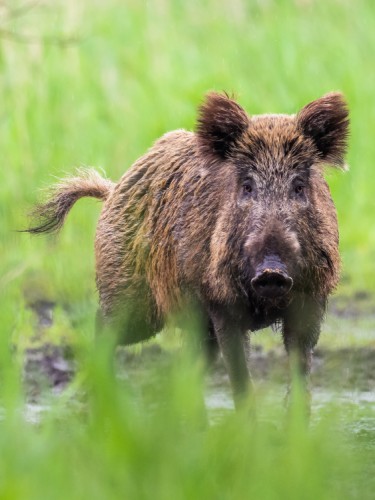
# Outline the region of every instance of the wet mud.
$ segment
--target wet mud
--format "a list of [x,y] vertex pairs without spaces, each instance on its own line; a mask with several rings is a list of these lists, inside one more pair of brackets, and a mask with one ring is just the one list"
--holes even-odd
[[[336,297],[331,301],[327,321],[327,330],[333,324],[333,329],[337,329],[337,323],[349,330],[362,329],[366,334],[366,343],[362,345],[347,345],[333,348],[324,345],[315,350],[312,370],[311,383],[315,405],[319,406],[332,399],[334,394],[335,399],[375,405],[375,297],[365,292],[359,292],[351,297]],[[78,368],[72,347],[39,342],[36,346],[24,350],[23,375],[28,403],[37,404],[41,395],[47,391],[57,394],[64,390],[73,379]],[[152,384],[155,373],[167,372],[175,361],[178,349],[166,349],[162,347],[163,343],[153,341],[138,348],[119,348],[117,352],[116,370],[118,378],[126,381],[142,392],[142,387]],[[251,370],[256,387],[273,386],[281,395],[289,381],[289,363],[280,338],[277,347],[265,347],[257,342],[259,337],[255,336],[251,360]],[[233,407],[228,378],[222,359],[218,361],[206,378],[206,404],[213,411],[219,412]],[[39,329],[48,334],[48,330],[53,324],[53,303],[43,301],[33,305],[37,319],[36,323]]]
[[[312,370],[311,381],[313,390],[324,391],[350,391],[375,394],[375,348],[362,347],[329,350],[325,349],[318,349],[315,353]],[[55,393],[61,392],[72,380],[77,368],[71,349],[63,346],[43,345],[43,346],[25,351],[24,374],[24,380],[29,400],[37,401],[39,394],[46,390],[51,390]],[[164,349],[155,343],[143,346],[139,353],[125,348],[119,348],[117,354],[116,370],[119,379],[127,379],[134,383],[146,383],[148,378],[153,379],[155,370],[160,371],[167,371],[174,361],[174,356],[179,354],[172,351]],[[265,350],[259,347],[252,354],[252,376],[256,384],[268,383],[283,386],[287,386],[289,379],[289,362],[285,354],[280,350]],[[207,385],[209,393],[213,394],[230,393],[229,380],[223,363],[220,359],[207,375]]]

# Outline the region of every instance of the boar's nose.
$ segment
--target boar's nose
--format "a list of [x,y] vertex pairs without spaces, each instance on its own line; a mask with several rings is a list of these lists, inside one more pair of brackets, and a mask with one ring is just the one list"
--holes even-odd
[[263,263],[257,268],[255,276],[251,281],[252,288],[258,296],[271,299],[280,297],[289,292],[293,284],[293,279],[288,274],[285,267],[281,262],[279,258],[275,256],[271,256],[265,258]]

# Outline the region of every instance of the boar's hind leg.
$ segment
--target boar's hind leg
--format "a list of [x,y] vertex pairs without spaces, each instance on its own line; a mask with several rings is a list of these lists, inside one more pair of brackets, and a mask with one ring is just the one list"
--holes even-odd
[[209,319],[207,328],[206,335],[203,339],[203,350],[208,370],[211,369],[217,359],[220,352],[220,348],[213,324],[211,319]]
[[105,318],[99,309],[97,313],[96,324],[96,337],[101,337],[108,334],[114,337],[114,341],[115,345],[129,345],[149,339],[161,330],[162,326],[160,322],[155,320],[140,307],[128,308],[125,313],[116,315],[109,318]]
[[235,406],[238,410],[252,393],[252,385],[249,368],[250,340],[248,334],[233,321],[219,317],[213,316],[213,323],[219,346],[222,353],[229,376],[233,392]]
[[321,321],[324,313],[324,305],[309,297],[300,297],[290,304],[283,321],[283,333],[284,345],[290,357],[296,356],[297,368],[307,391],[309,391],[309,375],[311,370],[312,352],[319,338]]

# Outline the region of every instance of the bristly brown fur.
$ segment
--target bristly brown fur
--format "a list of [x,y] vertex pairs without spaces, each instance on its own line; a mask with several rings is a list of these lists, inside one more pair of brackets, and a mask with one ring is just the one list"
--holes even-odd
[[113,182],[102,177],[93,169],[79,168],[77,171],[77,176],[65,178],[51,188],[48,193],[48,199],[45,203],[37,205],[30,215],[38,223],[25,231],[33,234],[37,234],[58,232],[61,228],[68,213],[76,201],[82,197],[93,197],[104,201],[114,186]]
[[349,115],[347,105],[341,93],[337,92],[332,92],[315,101],[308,104],[298,113],[297,117],[298,125],[305,135],[312,138],[321,156],[323,162],[342,167],[344,166],[344,159],[347,147],[347,141],[349,133]]
[[[206,346],[221,348],[236,396],[248,391],[248,330],[256,330],[273,324],[281,325],[285,346],[288,351],[296,349],[301,356],[301,372],[308,373],[312,351],[318,339],[326,301],[338,282],[340,265],[336,211],[321,168],[322,163],[341,165],[345,154],[348,131],[348,113],[342,94],[332,93],[307,105],[296,115],[273,115],[249,116],[235,101],[224,95],[210,93],[201,107],[196,132],[176,131],[166,134],[128,170],[116,185],[93,173],[66,180],[56,187],[49,201],[37,209],[42,222],[29,230],[33,233],[50,232],[60,228],[71,206],[82,196],[92,196],[105,200],[95,240],[97,288],[99,292],[101,316],[100,324],[110,324],[123,342],[130,343],[149,338],[161,329],[167,317],[193,303],[198,305],[202,320],[207,326]],[[262,274],[262,266],[277,261],[278,277],[282,271],[294,285],[283,294],[267,299],[254,289],[254,277]]]
[[197,136],[202,149],[203,154],[212,155],[210,154],[219,155],[223,160],[227,157],[230,150],[237,140],[249,126],[249,118],[243,109],[233,100],[226,94],[219,94],[212,92],[207,95],[205,101],[200,108],[197,127]]

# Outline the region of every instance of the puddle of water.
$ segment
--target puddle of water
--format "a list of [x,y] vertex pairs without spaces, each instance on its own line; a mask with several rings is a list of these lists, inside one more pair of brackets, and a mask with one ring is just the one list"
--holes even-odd
[[[375,394],[368,391],[360,391],[348,390],[334,391],[318,388],[312,390],[312,418],[318,414],[318,412],[334,402],[336,407],[342,409],[342,420],[344,420],[349,406],[355,406],[356,410],[358,411],[370,408],[374,410],[374,417],[369,417],[361,418],[352,424],[347,424],[348,429],[355,434],[359,434],[367,432],[375,433]],[[207,388],[204,397],[210,423],[213,425],[218,423],[228,415],[235,411],[232,395],[229,387],[220,387],[216,386]],[[34,402],[27,402],[24,408],[24,417],[27,422],[33,424],[39,424],[42,420],[44,415],[51,409],[51,405]],[[267,407],[277,405],[284,406],[285,387],[281,385],[267,390],[266,394],[262,396],[263,412],[261,410],[259,416],[263,421],[262,413],[267,413]],[[0,419],[4,419],[4,410],[0,409]],[[54,393],[54,398],[58,397],[58,394]]]
[[42,405],[43,404],[31,403],[27,403],[25,406],[23,414],[24,414],[25,421],[32,424],[39,424],[42,420],[43,415],[47,413],[51,408],[51,406],[46,404]]
[[375,409],[375,393],[368,391],[343,390],[339,391],[331,391],[319,388],[313,391],[313,405],[318,408],[318,407],[323,406],[333,401],[333,400],[338,403],[350,403],[361,406],[359,405],[373,404]]
[[[312,413],[318,413],[332,403],[342,409],[344,418],[350,407],[359,410],[375,409],[375,350],[367,348],[347,349],[326,350],[316,353],[313,374],[312,405]],[[25,366],[25,383],[29,397],[24,412],[25,418],[28,422],[37,423],[41,421],[45,413],[49,411],[48,399],[41,397],[48,385],[51,397],[58,398],[60,392],[64,392],[74,374],[74,367],[71,361],[67,362],[63,350],[50,347],[28,351]],[[255,388],[264,409],[259,408],[266,416],[267,408],[283,407],[288,375],[287,365],[285,355],[281,355],[276,351],[258,350],[253,357],[253,371],[255,382]],[[124,390],[134,389],[134,394],[142,394],[143,388],[153,387],[155,370],[160,373],[159,366],[164,366],[167,374],[173,355],[159,347],[151,346],[143,348],[139,354],[128,354],[125,350],[119,358],[117,378],[128,386]],[[235,409],[227,374],[222,363],[218,363],[215,370],[207,379],[205,399],[210,421],[215,424]],[[67,411],[73,411],[74,404],[79,403],[79,398],[74,397],[67,404]],[[370,420],[365,424],[375,431],[375,422]]]
[[[314,411],[321,410],[334,401],[336,406],[340,406],[347,412],[347,405],[355,405],[358,410],[371,407],[375,410],[375,394],[367,391],[331,391],[323,389],[316,389],[312,391],[312,416],[314,416]],[[209,415],[209,419],[212,424],[217,423],[230,413],[234,411],[234,405],[232,396],[229,388],[223,387],[207,388],[205,395],[205,403]],[[34,402],[30,402],[25,405],[24,412],[25,421],[34,424],[40,423],[44,415],[50,410],[51,406],[47,404],[42,404]],[[278,404],[282,407],[285,393],[285,387],[281,386],[268,391],[266,397],[262,399],[266,407],[269,405]],[[352,431],[356,433],[367,431],[375,432],[375,412],[373,418],[367,417],[359,420],[353,427]],[[0,411],[0,419],[4,418],[4,411]]]
[[[348,411],[348,407],[355,406],[357,411],[365,410],[370,408],[374,410],[374,418],[366,418],[358,420],[353,426],[353,431],[358,432],[365,430],[374,432],[375,428],[375,393],[368,391],[342,390],[331,390],[316,388],[312,390],[312,401],[311,405],[312,417],[329,405],[334,402],[335,406],[342,408],[342,415],[343,419]],[[233,400],[230,389],[225,387],[216,387],[206,389],[205,401],[211,424],[219,421],[226,415],[234,410]],[[262,402],[266,410],[269,405],[284,405],[284,398],[286,391],[285,387],[281,385],[267,390],[266,394],[262,396]],[[259,417],[262,418],[262,410]]]

